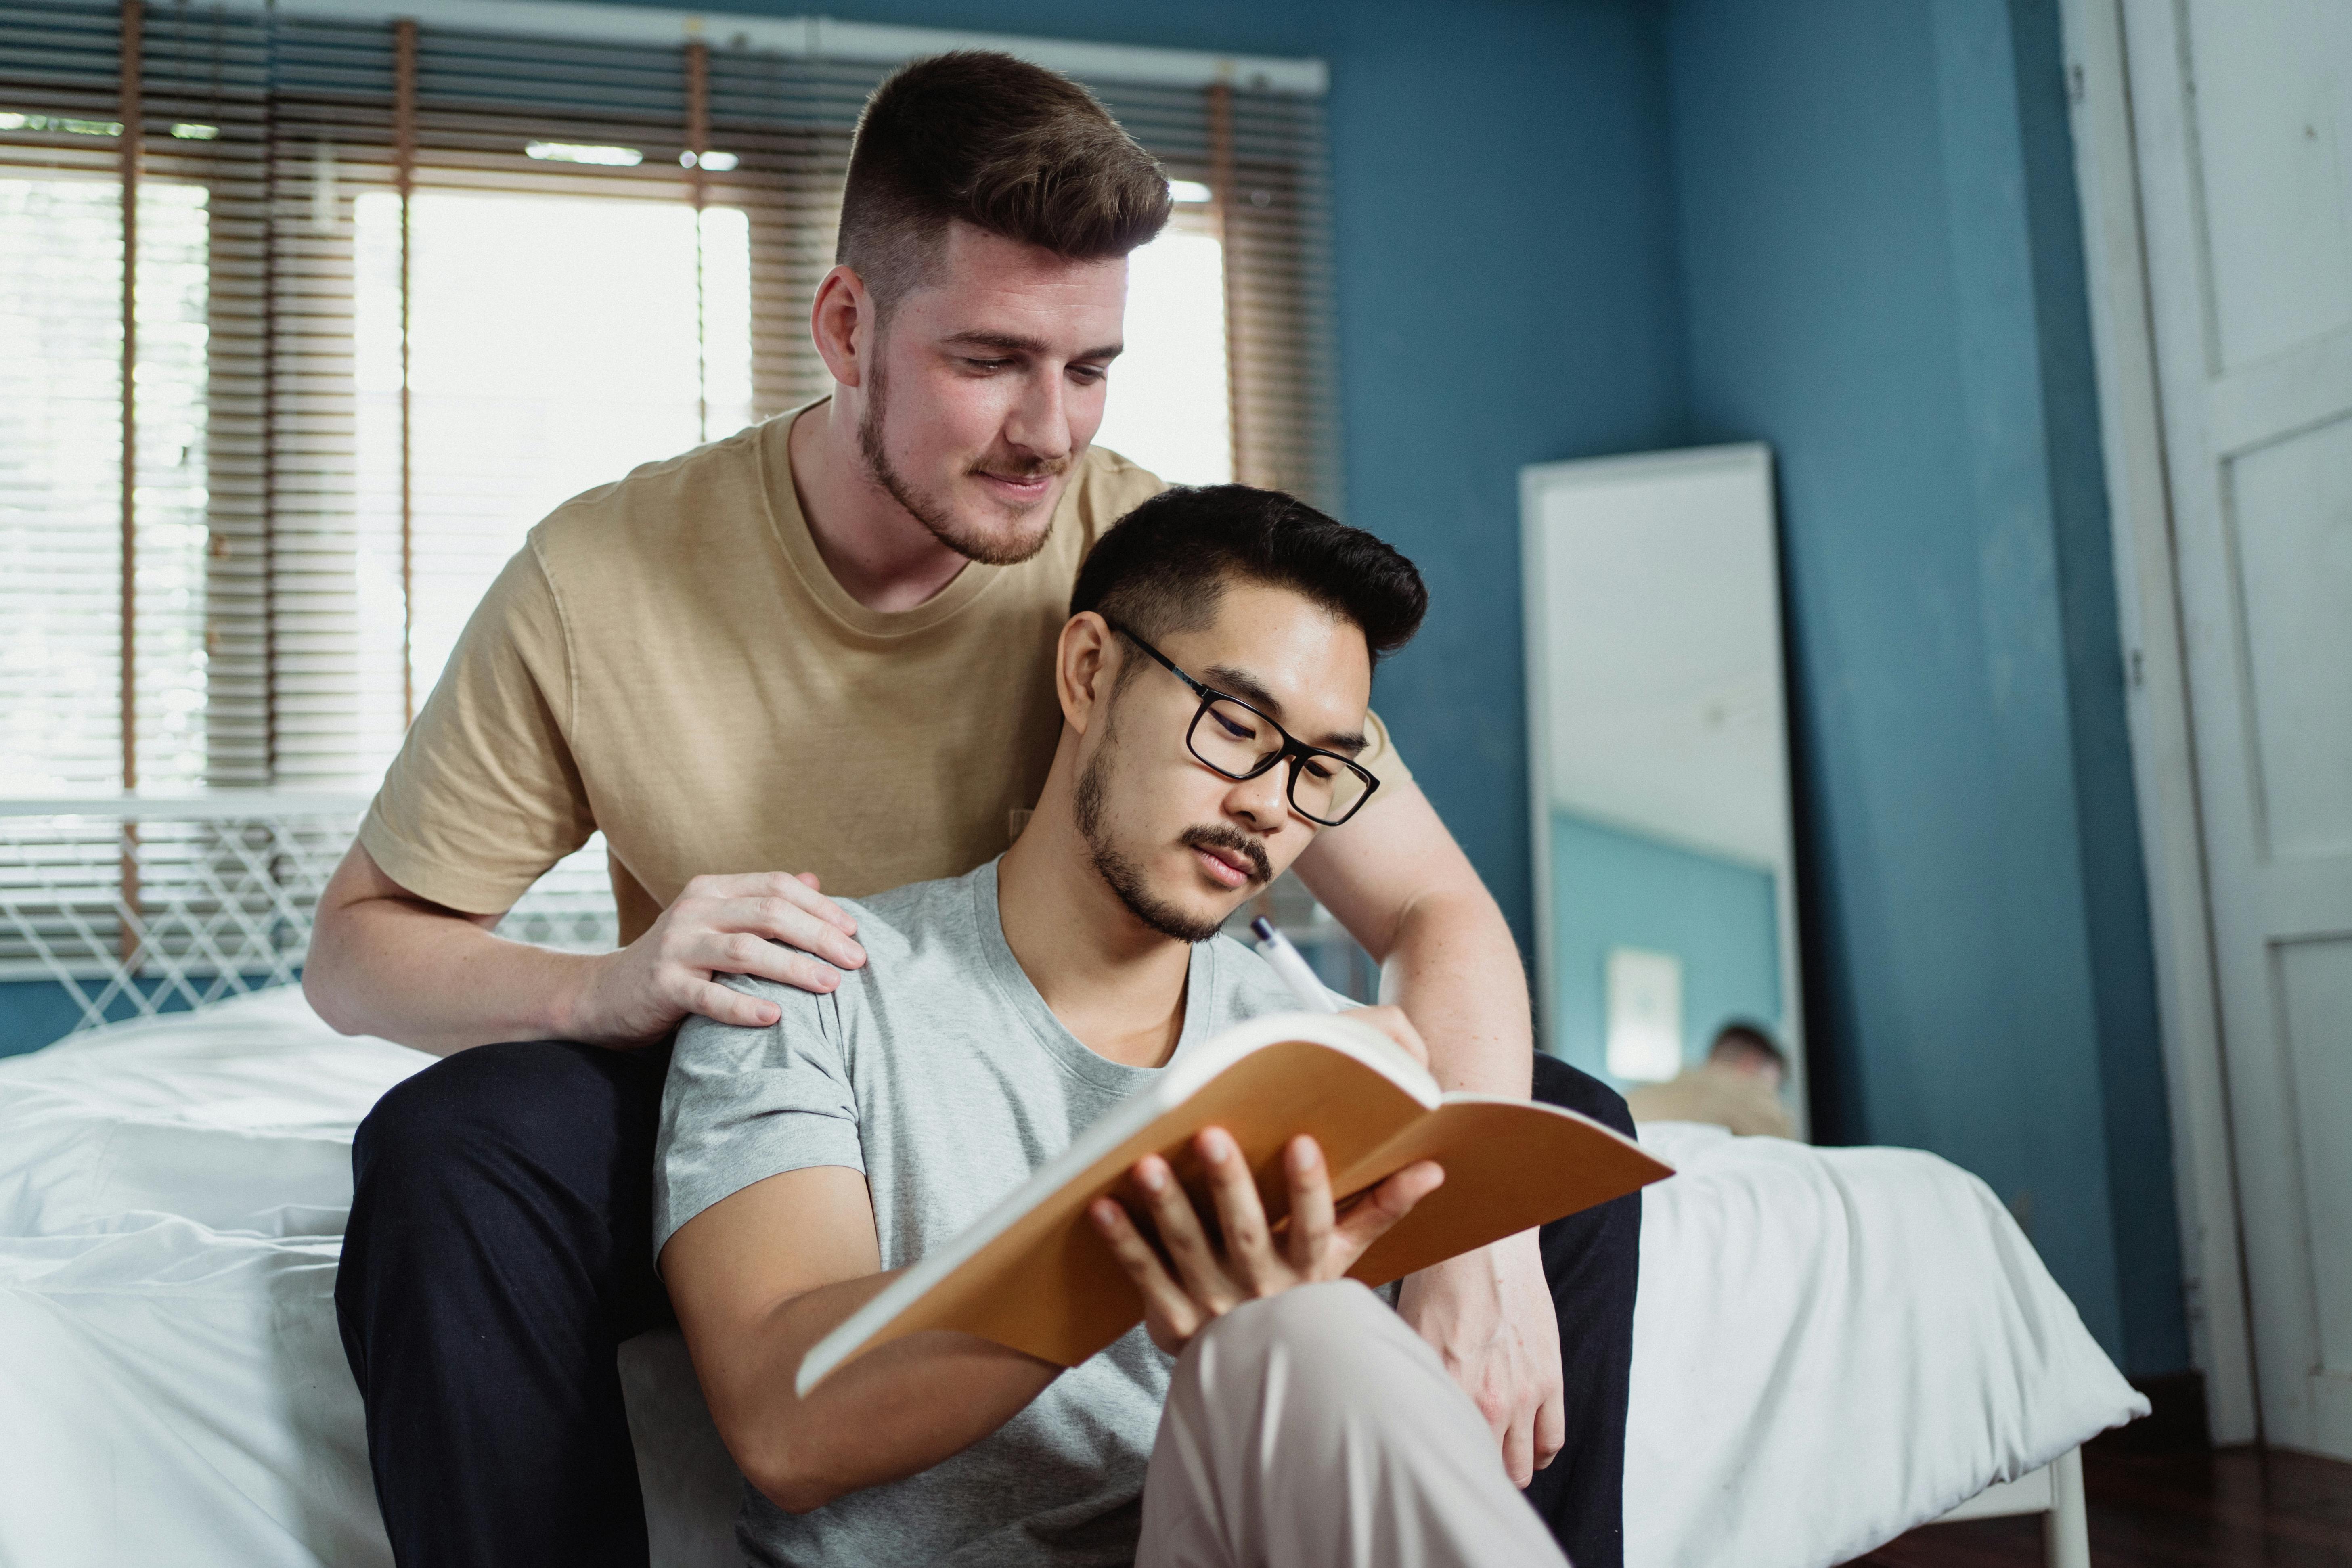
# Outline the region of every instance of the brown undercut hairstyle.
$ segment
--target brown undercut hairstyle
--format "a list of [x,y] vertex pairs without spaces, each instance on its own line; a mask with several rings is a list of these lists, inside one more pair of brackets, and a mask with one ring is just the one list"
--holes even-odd
[[867,100],[856,128],[843,198],[835,261],[856,271],[885,321],[900,299],[933,278],[952,222],[960,219],[990,233],[1079,261],[1121,258],[1155,237],[1168,219],[1171,197],[1163,170],[1083,87],[1057,73],[995,51],[958,51],[910,63],[885,80]]

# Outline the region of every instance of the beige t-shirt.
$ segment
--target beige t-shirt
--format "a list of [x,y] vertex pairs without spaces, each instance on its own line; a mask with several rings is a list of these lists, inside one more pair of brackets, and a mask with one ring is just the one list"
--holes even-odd
[[[362,823],[359,839],[388,876],[418,897],[472,914],[502,912],[550,867],[602,828],[608,842],[622,942],[635,940],[698,873],[814,870],[827,892],[850,897],[965,872],[1008,847],[1015,819],[1040,794],[1060,729],[1050,664],[1079,563],[1102,531],[1163,485],[1117,454],[1092,448],[1074,468],[1044,549],[1018,566],[970,565],[919,608],[888,614],[863,607],[830,574],[808,531],[790,476],[789,413],[574,498],[536,527],[478,605]],[[1408,776],[1375,719],[1366,764],[1391,787]]]

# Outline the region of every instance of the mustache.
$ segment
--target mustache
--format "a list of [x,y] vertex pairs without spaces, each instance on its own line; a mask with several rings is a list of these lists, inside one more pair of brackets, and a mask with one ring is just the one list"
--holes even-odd
[[1257,840],[1224,824],[1192,827],[1181,836],[1180,841],[1188,847],[1203,849],[1221,849],[1243,856],[1252,867],[1254,881],[1263,884],[1274,879],[1270,859]]
[[1019,481],[1055,477],[1066,473],[1073,465],[1074,458],[1066,457],[1062,458],[1041,460],[1012,459],[982,461],[969,469],[971,473]]

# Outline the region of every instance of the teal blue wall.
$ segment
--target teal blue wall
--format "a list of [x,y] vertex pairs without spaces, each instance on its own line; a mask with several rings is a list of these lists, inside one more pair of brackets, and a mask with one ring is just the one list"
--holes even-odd
[[2138,859],[2076,206],[2054,4],[1682,1],[1671,12],[1668,54],[1694,438],[1765,438],[1779,455],[1819,1126],[1837,1138],[1930,1147],[1981,1174],[2031,1219],[2032,1237],[2095,1332],[2137,1374],[2189,1364],[2144,890]]
[[72,1029],[80,1017],[79,1009],[64,987],[48,981],[0,982],[0,1057],[21,1053],[54,1041]]
[[1737,1017],[1779,1026],[1782,1008],[1775,879],[1770,871],[1667,843],[1553,808],[1549,820],[1554,905],[1551,933],[1553,985],[1544,1008],[1547,1048],[1590,1072],[1607,1079],[1605,1042],[1607,953],[1618,945],[1671,952],[1683,963],[1684,1060],[1701,1061],[1721,1025]]

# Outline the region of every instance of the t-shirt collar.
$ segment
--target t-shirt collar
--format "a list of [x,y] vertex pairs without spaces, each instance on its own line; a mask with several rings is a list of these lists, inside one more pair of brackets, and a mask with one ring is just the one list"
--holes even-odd
[[816,546],[799,500],[791,468],[790,433],[797,419],[831,401],[826,395],[767,422],[761,433],[759,447],[762,492],[767,504],[770,528],[784,556],[810,595],[828,616],[854,633],[868,637],[889,638],[920,634],[944,623],[980,597],[1006,568],[969,561],[947,585],[923,604],[907,611],[877,611],[860,603],[838,583]]
[[[1138,1068],[1109,1060],[1085,1045],[1055,1016],[1019,963],[1003,934],[998,899],[997,860],[992,859],[968,877],[976,942],[992,983],[1049,1054],[1076,1077],[1123,1094],[1134,1090],[1166,1068]],[[1213,1026],[1216,998],[1216,954],[1214,942],[1192,945],[1188,962],[1185,1018],[1171,1062],[1197,1045]]]

